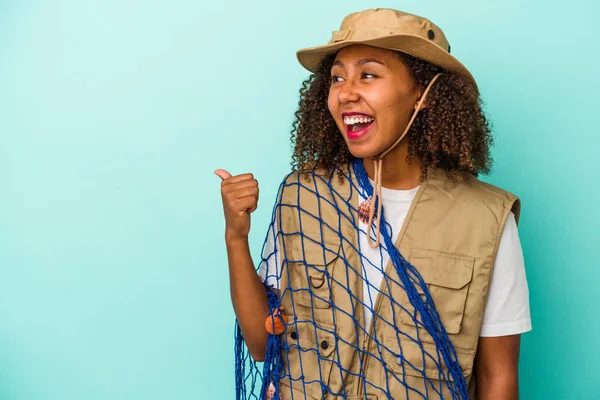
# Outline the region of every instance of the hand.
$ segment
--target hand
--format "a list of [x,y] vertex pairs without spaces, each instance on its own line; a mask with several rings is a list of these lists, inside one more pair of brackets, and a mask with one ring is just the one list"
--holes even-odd
[[221,190],[224,212],[226,223],[226,240],[247,239],[250,229],[250,214],[256,210],[258,201],[259,192],[257,180],[249,173],[233,176],[225,170],[221,169],[217,169],[214,173],[222,179]]

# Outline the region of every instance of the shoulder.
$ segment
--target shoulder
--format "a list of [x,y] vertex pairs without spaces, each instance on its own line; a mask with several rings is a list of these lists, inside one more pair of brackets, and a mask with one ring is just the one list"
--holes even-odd
[[319,232],[325,221],[325,225],[335,225],[340,218],[340,213],[348,213],[350,192],[348,178],[340,180],[338,172],[343,170],[336,168],[329,170],[322,170],[316,169],[304,172],[293,171],[286,175],[281,184],[277,207],[285,232]]
[[[281,185],[281,195],[287,197],[298,195],[299,192],[305,192],[315,195],[332,191],[346,191],[345,186],[349,185],[348,181],[350,180],[349,171],[349,166],[344,165],[334,167],[330,169],[317,168],[306,171],[293,170],[284,176]],[[339,179],[341,175],[344,179]]]
[[520,212],[520,200],[518,196],[504,189],[482,181],[474,177],[460,178],[451,179],[444,171],[439,170],[435,170],[430,173],[430,183],[436,186],[454,200],[452,201],[458,201],[476,209],[479,208],[490,208],[501,210],[506,214],[512,211],[518,223]]
[[343,165],[337,165],[333,167],[328,169],[322,168],[316,168],[308,170],[303,171],[293,170],[284,176],[283,182],[286,183],[294,184],[301,180],[306,181],[310,181],[314,179],[320,180],[328,182],[332,180],[341,173],[343,175],[347,177],[349,173],[350,167],[347,163]]

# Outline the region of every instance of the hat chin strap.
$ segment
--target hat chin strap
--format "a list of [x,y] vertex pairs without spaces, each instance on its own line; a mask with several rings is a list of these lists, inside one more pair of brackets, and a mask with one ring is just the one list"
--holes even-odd
[[[402,141],[408,132],[423,104],[432,86],[442,73],[437,73],[429,83],[420,100],[405,130],[396,141],[381,153],[373,158],[374,164],[374,184],[373,194],[370,199],[371,206],[369,212],[369,216],[367,234],[367,240],[370,247],[376,248],[380,245],[381,237],[380,230],[382,207],[381,194],[382,190],[382,186],[381,182],[383,158]],[[372,242],[370,233],[373,225],[375,214],[376,216],[376,238],[375,242]],[[375,212],[375,205],[377,205],[377,212]]]

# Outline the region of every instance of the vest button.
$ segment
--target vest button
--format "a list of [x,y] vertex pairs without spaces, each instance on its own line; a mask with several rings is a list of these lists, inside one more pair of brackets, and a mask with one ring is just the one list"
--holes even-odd
[[327,340],[323,340],[320,345],[321,345],[321,348],[325,350],[326,349],[329,347],[328,341]]
[[403,364],[403,360],[404,361],[402,357],[400,356],[398,357],[396,357],[395,362],[400,365]]
[[292,331],[290,334],[290,336],[293,340],[297,340],[298,336],[296,331]]

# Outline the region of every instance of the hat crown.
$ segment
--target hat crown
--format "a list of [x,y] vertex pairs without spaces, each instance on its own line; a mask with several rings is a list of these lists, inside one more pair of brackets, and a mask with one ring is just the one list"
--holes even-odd
[[298,50],[296,54],[300,64],[313,73],[317,72],[319,67],[327,57],[346,47],[358,44],[362,44],[404,53],[435,65],[445,70],[455,72],[467,77],[477,90],[477,84],[469,71],[460,61],[450,54],[450,46],[442,30],[427,18],[388,8],[376,8],[350,14],[343,19],[340,30],[333,32],[331,38],[327,44]]
[[383,8],[376,8],[350,14],[344,18],[339,31],[334,31],[328,44],[351,40],[367,40],[387,36],[399,34],[420,36],[436,44],[442,48],[448,50],[448,42],[442,30],[436,25],[426,18],[393,9]]

